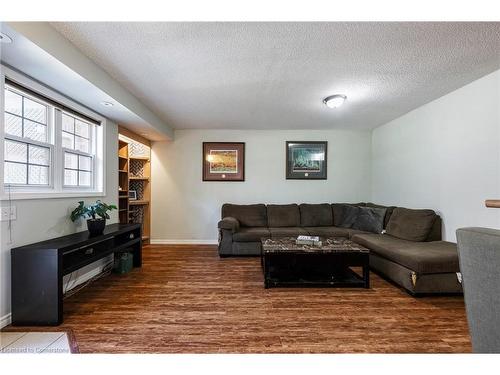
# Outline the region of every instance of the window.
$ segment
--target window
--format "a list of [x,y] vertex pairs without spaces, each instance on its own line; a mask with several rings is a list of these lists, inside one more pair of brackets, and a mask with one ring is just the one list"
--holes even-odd
[[93,159],[92,146],[92,137],[94,125],[62,112],[62,144],[64,155],[64,186],[73,187],[77,186],[82,187],[90,187],[92,184]]
[[[43,96],[24,87],[10,81],[4,83],[3,102],[4,131],[3,136],[3,150],[0,154],[3,158],[3,173],[0,170],[0,179],[3,175],[3,182],[0,186],[0,199],[6,198],[6,188],[19,198],[62,196],[72,196],[82,193],[89,195],[104,195],[104,159],[104,119],[94,113],[88,113],[100,120],[101,126],[87,114],[85,109],[81,112],[76,112],[64,102],[69,100],[34,82],[29,81],[27,77],[21,76],[40,90]],[[60,104],[46,93],[52,94],[64,104]],[[72,102],[78,110],[84,108]],[[2,75],[1,82],[5,81]],[[10,72],[14,75],[19,73]]]
[[44,103],[35,100],[12,88],[6,87],[5,92],[5,113],[4,170],[4,184],[48,186],[50,181],[51,155],[52,144],[48,143],[49,136],[48,113],[48,106]]

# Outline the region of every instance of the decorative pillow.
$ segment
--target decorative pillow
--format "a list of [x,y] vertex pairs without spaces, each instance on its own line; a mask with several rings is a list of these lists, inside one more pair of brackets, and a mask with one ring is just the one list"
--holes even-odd
[[420,242],[426,240],[437,217],[436,213],[432,210],[426,209],[410,209],[398,207],[394,209],[386,228],[386,233],[392,236],[406,240]]
[[352,205],[346,204],[340,204],[337,211],[334,215],[340,215],[338,221],[336,220],[335,226],[345,228],[351,228],[357,218],[360,208],[360,207]]
[[358,207],[365,206],[365,203],[361,202],[359,203],[334,203],[330,206],[332,206],[333,220],[333,225],[337,227],[340,227],[343,220],[344,212],[344,208],[347,206],[354,206]]
[[377,208],[382,208],[386,209],[386,211],[384,219],[384,227],[385,229],[387,225],[393,212],[396,207],[397,206],[385,206],[372,203],[366,203],[366,207]]
[[359,207],[358,215],[352,227],[354,229],[375,233],[381,233],[384,227],[384,220],[386,213],[387,209],[385,208],[363,207]]

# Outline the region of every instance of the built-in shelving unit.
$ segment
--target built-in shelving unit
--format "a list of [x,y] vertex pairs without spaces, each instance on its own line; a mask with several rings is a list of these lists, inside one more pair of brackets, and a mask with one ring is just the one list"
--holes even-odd
[[[119,211],[120,223],[142,223],[143,240],[147,243],[150,237],[150,201],[151,197],[150,178],[150,173],[151,169],[150,164],[150,142],[142,137],[120,126],[119,131],[119,159],[118,163],[119,175]],[[135,192],[136,199],[131,199],[131,192]]]

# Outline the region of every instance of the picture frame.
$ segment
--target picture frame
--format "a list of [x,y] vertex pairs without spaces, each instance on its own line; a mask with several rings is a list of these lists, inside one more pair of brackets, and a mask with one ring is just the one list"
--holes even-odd
[[202,178],[203,181],[245,181],[245,142],[203,142],[202,151],[202,163],[203,167]]
[[128,193],[129,200],[137,200],[137,194],[136,190],[129,190],[129,195]]
[[315,180],[327,180],[327,151],[328,141],[286,141],[286,179]]

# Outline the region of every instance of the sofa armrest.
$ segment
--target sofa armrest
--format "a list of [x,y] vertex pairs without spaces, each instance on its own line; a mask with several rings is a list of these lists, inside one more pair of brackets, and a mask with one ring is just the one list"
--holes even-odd
[[238,231],[240,226],[239,222],[236,218],[232,217],[225,217],[220,221],[218,223],[218,228],[221,229],[231,230],[233,234],[234,233]]

